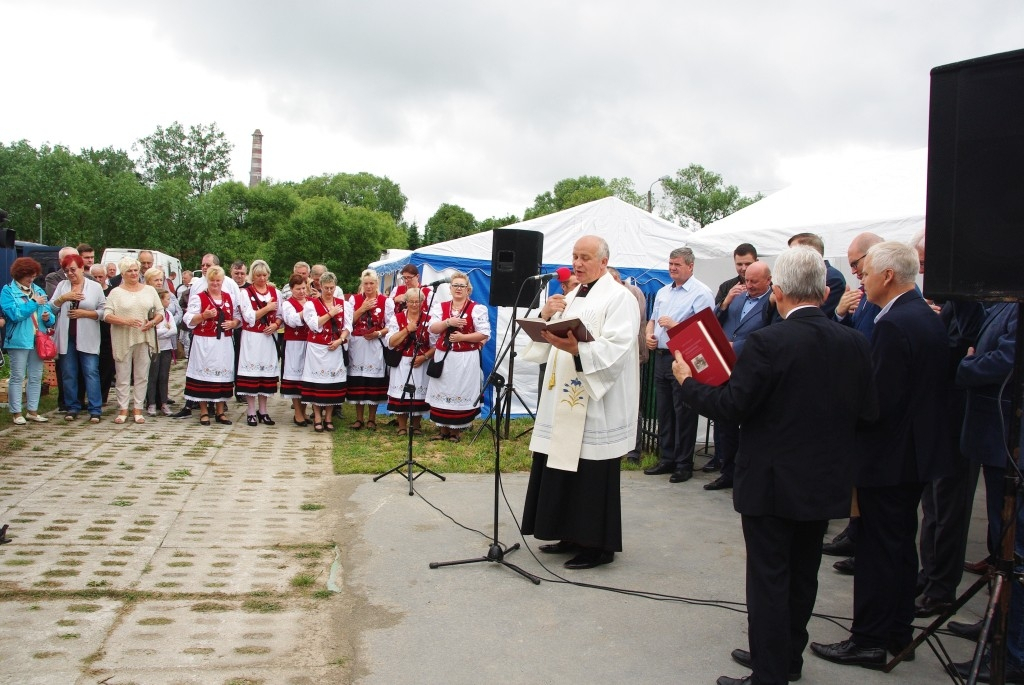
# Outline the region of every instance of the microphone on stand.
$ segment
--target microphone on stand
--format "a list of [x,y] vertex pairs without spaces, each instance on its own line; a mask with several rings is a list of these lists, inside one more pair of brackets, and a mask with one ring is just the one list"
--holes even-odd
[[434,288],[438,286],[443,284],[447,284],[451,282],[451,277],[447,277],[435,281],[428,284],[428,287]]
[[572,274],[571,270],[566,267],[559,267],[555,272],[533,276],[526,279],[528,281],[540,280],[542,283],[546,283],[555,278],[556,278],[560,281],[566,281]]

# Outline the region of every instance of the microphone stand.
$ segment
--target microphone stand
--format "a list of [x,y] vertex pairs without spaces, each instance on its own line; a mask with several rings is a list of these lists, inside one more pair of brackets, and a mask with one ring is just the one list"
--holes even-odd
[[[445,477],[413,459],[413,442],[412,411],[407,413],[406,431],[407,435],[407,448],[406,459],[392,468],[374,477],[372,482],[376,482],[387,475],[406,469],[406,473],[402,476],[408,481],[410,497],[414,494],[413,481],[425,473],[429,473],[442,481],[446,481]],[[420,348],[419,337],[419,330],[429,318],[421,308],[420,319],[413,334],[413,353],[406,379],[403,388],[401,399],[404,403],[407,399],[411,402],[415,397],[415,385],[413,381],[414,367],[413,363]],[[431,306],[433,299],[436,289],[431,290]],[[412,472],[414,467],[421,470],[417,473]]]
[[[493,510],[493,531],[491,543],[485,556],[460,560],[439,562],[430,562],[429,567],[435,569],[445,566],[459,565],[488,562],[496,563],[511,569],[536,585],[540,585],[540,578],[505,560],[505,555],[515,551],[521,547],[518,542],[505,549],[499,541],[499,515],[500,493],[500,448],[501,440],[500,429],[501,415],[499,409],[498,430],[492,429],[494,440],[494,487]],[[500,390],[504,381],[500,375],[493,372],[487,381]],[[512,336],[505,353],[514,348],[515,336],[518,331],[513,317]],[[510,385],[505,387],[506,397],[510,399],[510,392],[514,392]],[[510,360],[510,381],[512,377],[511,369],[515,355],[513,351]],[[486,385],[478,401],[482,399],[486,391]],[[540,293],[538,292],[533,302],[538,301]]]

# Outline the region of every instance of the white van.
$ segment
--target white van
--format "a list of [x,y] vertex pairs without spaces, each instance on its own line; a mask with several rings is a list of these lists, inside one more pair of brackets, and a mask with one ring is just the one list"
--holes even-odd
[[[170,278],[174,273],[174,286],[176,287],[181,284],[181,263],[177,258],[155,250],[150,250],[154,256],[154,265],[163,269],[166,278]],[[104,265],[113,262],[116,266],[124,257],[130,256],[138,260],[138,254],[146,249],[118,248],[108,248],[103,251],[100,263]]]

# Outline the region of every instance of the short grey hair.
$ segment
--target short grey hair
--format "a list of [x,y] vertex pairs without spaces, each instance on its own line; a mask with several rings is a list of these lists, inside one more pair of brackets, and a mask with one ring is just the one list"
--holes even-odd
[[797,301],[821,302],[825,299],[826,271],[823,257],[811,246],[797,245],[782,252],[776,260],[772,272],[772,283],[776,285],[789,297]]
[[917,251],[923,251],[925,248],[925,230],[921,229],[914,234],[909,242],[909,246]]
[[682,258],[687,265],[693,265],[695,261],[695,256],[691,248],[685,247],[673,249],[669,255],[669,259]]
[[335,275],[333,272],[328,271],[320,275],[319,282],[322,288],[328,284],[337,285],[337,280]]
[[918,254],[915,249],[904,243],[897,241],[886,241],[872,246],[867,252],[867,258],[871,263],[872,270],[876,272],[887,270],[892,270],[897,283],[904,284],[915,282],[920,267]]

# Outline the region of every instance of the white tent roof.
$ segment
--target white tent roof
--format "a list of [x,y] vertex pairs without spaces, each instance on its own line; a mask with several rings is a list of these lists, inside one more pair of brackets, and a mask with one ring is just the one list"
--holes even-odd
[[793,185],[707,226],[686,241],[700,259],[730,258],[737,245],[748,241],[756,247],[759,255],[771,257],[786,249],[788,237],[801,232],[815,232],[823,237],[828,259],[845,262],[846,250],[853,237],[862,232],[871,231],[889,240],[908,241],[916,231],[924,227],[927,172],[927,149],[917,149],[852,165],[833,175],[824,175],[813,180]]
[[[665,271],[669,252],[683,245],[690,234],[679,226],[613,197],[609,197],[512,225],[506,228],[538,231],[544,234],[543,262],[545,266],[570,265],[573,245],[579,237],[589,234],[599,235],[609,243],[611,265],[624,268]],[[415,252],[429,261],[431,256],[443,256],[461,258],[491,259],[493,232],[488,231],[421,248]]]

